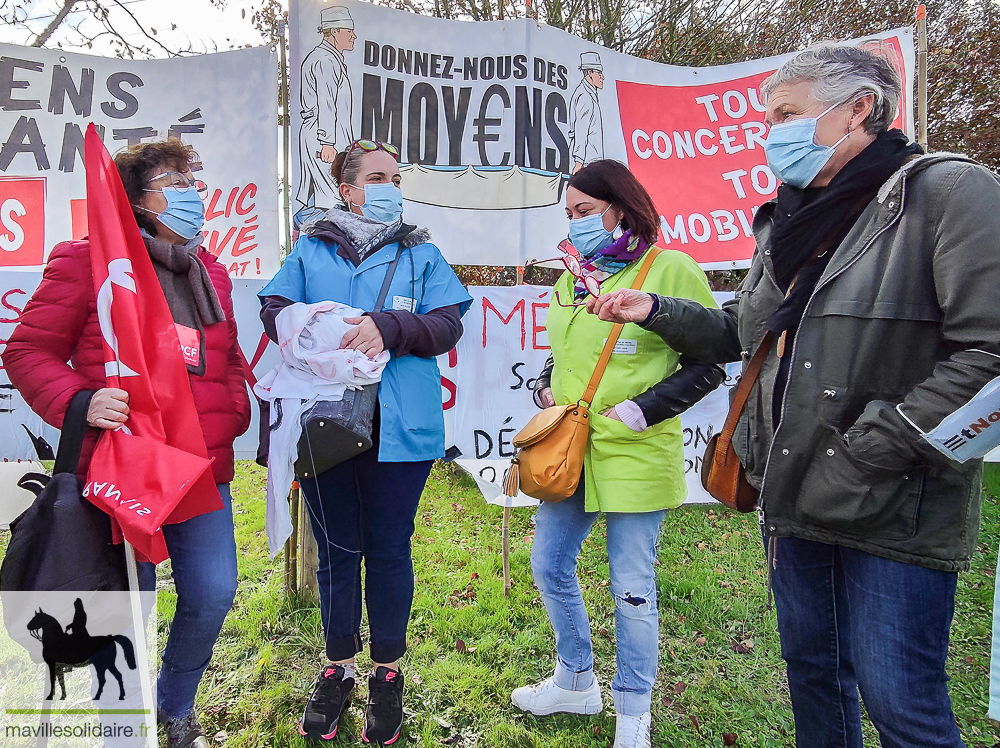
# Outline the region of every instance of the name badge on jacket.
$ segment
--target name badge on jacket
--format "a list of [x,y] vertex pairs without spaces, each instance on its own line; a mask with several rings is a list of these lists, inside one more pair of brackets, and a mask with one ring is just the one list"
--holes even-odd
[[[615,354],[633,355],[637,353],[638,347],[638,341],[634,339],[619,339],[616,343],[613,352]],[[601,345],[606,344],[607,340],[606,338]]]
[[416,312],[416,300],[409,297],[397,296],[393,296],[392,301],[392,310],[401,310],[411,312]]

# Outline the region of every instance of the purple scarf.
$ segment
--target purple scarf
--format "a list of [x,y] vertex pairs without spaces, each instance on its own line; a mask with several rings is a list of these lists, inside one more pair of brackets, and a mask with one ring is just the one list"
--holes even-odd
[[[584,276],[594,277],[602,284],[608,278],[616,274],[636,260],[649,248],[650,244],[644,237],[633,237],[631,230],[627,230],[620,238],[608,246],[598,251],[589,257],[581,258]],[[582,279],[577,278],[574,288],[576,298],[580,299],[588,294]]]

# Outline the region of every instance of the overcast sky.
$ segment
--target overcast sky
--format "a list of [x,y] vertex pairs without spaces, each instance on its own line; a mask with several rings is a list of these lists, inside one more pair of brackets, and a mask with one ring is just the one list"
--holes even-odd
[[[251,13],[260,4],[254,0],[223,0],[223,8],[216,7],[208,0],[119,0],[124,7],[116,7],[113,0],[107,0],[116,29],[130,41],[150,45],[128,13],[132,13],[147,29],[156,29],[155,38],[171,49],[186,49],[189,45],[197,52],[223,51],[237,47],[262,45],[262,39],[250,21]],[[59,0],[30,0],[26,2],[16,0],[13,4],[24,9],[19,17],[27,17],[26,28],[0,24],[0,42],[28,44],[51,22],[55,13],[64,3]],[[116,55],[108,37],[98,38],[91,49],[75,47],[80,38],[70,27],[79,24],[80,31],[93,36],[101,31],[101,24],[85,12],[73,12],[45,46],[54,49],[60,41],[65,49],[109,56]],[[167,56],[160,48],[155,56]],[[78,6],[85,7],[85,2],[80,1]]]

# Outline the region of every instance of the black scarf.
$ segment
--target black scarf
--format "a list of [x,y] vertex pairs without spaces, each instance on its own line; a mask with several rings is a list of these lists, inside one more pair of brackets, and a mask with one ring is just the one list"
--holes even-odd
[[[835,251],[867,205],[874,199],[880,188],[909,158],[924,152],[918,144],[910,142],[902,131],[895,129],[879,134],[875,140],[841,169],[825,188],[803,189],[785,185],[779,186],[770,244],[770,255],[777,282],[782,291],[792,290],[768,321],[768,328],[777,335],[797,329],[814,289]],[[822,244],[827,245],[826,251],[816,258]]]

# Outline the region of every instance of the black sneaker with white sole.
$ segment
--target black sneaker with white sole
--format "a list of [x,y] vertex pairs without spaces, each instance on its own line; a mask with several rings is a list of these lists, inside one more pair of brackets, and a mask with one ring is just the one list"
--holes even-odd
[[392,745],[399,737],[403,721],[403,704],[404,678],[401,672],[380,666],[369,678],[369,695],[362,738],[365,743],[374,743],[382,745]]
[[334,739],[337,733],[340,718],[350,705],[355,683],[355,678],[345,678],[345,668],[335,665],[327,665],[320,672],[314,684],[305,708],[299,727],[300,734],[308,738],[327,741]]

